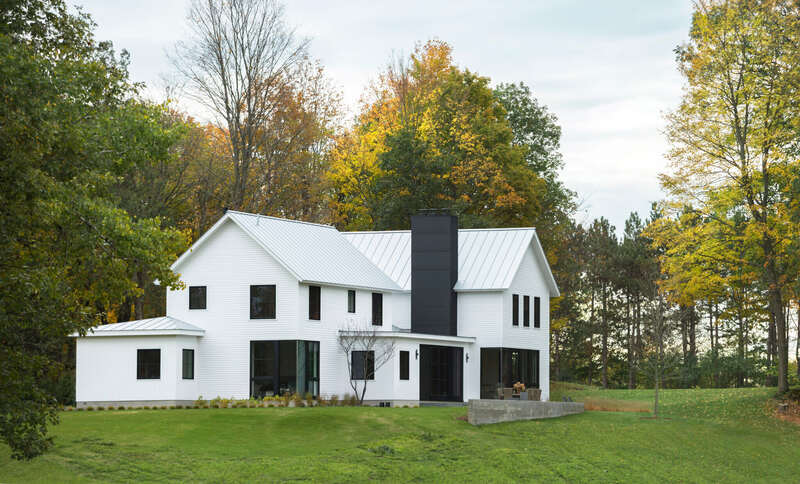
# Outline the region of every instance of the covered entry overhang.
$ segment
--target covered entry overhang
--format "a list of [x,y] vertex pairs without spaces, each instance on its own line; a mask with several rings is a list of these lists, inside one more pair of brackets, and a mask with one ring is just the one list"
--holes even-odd
[[[398,352],[407,351],[411,369],[410,380],[398,379],[396,374],[392,377],[394,381],[391,399],[398,400],[447,402],[445,401],[463,402],[468,394],[470,385],[477,392],[477,380],[470,384],[465,365],[475,365],[480,362],[475,337],[439,335],[413,332],[396,328],[392,331],[376,331],[375,335],[380,338],[395,339]],[[348,331],[340,331],[341,335],[346,335]],[[393,372],[398,372],[398,367],[394,367]],[[477,377],[477,367],[473,371]]]

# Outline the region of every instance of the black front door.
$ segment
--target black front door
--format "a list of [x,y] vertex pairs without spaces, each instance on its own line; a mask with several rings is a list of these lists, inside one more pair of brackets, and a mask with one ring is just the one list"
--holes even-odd
[[446,346],[420,345],[420,400],[427,401],[463,401],[463,348]]

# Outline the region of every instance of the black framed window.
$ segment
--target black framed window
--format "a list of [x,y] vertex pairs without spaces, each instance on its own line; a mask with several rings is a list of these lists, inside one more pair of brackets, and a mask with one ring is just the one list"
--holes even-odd
[[530,297],[526,294],[523,298],[523,327],[530,327]]
[[540,328],[541,320],[541,302],[540,297],[534,297],[534,328]]
[[517,326],[519,325],[519,295],[513,293],[512,298],[512,325]]
[[374,351],[370,350],[371,351],[351,351],[351,367],[352,371],[351,378],[353,380],[374,380]]
[[182,379],[194,380],[194,349],[182,349]]
[[400,351],[400,374],[399,376],[400,380],[409,380],[409,351]]
[[383,293],[372,293],[372,324],[374,325],[383,326]]
[[320,286],[309,286],[309,316],[308,316],[310,320],[321,320],[321,290]]
[[348,313],[355,313],[356,311],[356,291],[354,290],[348,290],[347,309]]
[[206,309],[206,298],[207,290],[206,286],[189,286],[189,309]]
[[161,349],[137,349],[137,379],[160,379],[160,359]]
[[250,285],[250,319],[276,319],[276,285]]

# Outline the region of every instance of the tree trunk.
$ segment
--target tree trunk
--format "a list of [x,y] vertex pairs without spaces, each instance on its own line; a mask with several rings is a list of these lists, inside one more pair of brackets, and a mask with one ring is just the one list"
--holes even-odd
[[634,367],[635,363],[634,350],[635,347],[634,342],[634,323],[631,308],[631,297],[629,293],[626,298],[626,309],[627,331],[627,349],[628,371],[628,389],[634,389],[634,374],[635,370]]
[[607,309],[607,293],[606,284],[604,283],[602,287],[602,313],[601,317],[602,327],[602,386],[605,390],[608,386],[608,332]]

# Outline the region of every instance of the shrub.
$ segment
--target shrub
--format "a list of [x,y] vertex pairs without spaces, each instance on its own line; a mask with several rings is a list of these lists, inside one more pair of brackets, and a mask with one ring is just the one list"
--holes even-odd
[[94,409],[95,408],[91,406],[87,406],[86,409],[86,411],[93,411]]
[[164,405],[160,406],[160,408],[161,410],[165,410],[169,408],[165,405]]
[[306,392],[304,396],[307,406],[311,407],[312,406],[313,406],[314,401],[313,396],[310,392]]
[[150,408],[150,406],[146,406],[146,405],[142,407],[140,407],[144,410],[149,410]]
[[102,406],[98,406],[97,409],[97,411],[102,411],[106,409],[106,408]]
[[269,408],[273,408],[274,406],[275,405],[271,402],[267,404],[269,405],[268,406]]
[[350,405],[352,406],[356,406],[360,405],[360,401],[357,395],[354,394],[350,396]]
[[339,396],[336,394],[332,394],[329,398],[329,404],[332,406],[337,406],[339,403]]
[[203,407],[206,403],[201,394],[196,401],[194,403],[195,406],[198,407]]
[[125,410],[126,408],[127,407],[121,405],[117,407],[117,410]]

